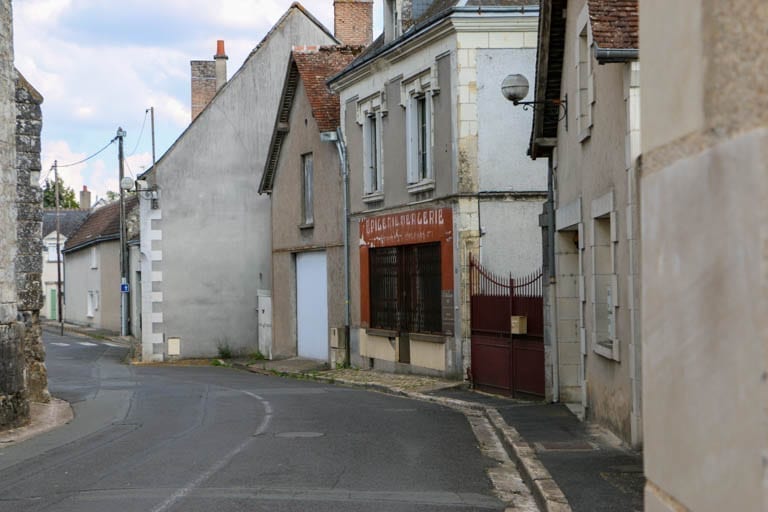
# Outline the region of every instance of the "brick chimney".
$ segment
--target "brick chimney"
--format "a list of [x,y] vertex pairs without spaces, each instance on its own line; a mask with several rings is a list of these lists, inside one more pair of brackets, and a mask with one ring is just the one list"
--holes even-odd
[[343,45],[361,45],[365,46],[369,45],[372,41],[373,30],[372,26],[373,20],[373,0],[334,0],[334,33],[336,38],[340,40]]
[[212,61],[191,61],[191,116],[193,121],[213,98],[218,90],[226,83],[227,78],[226,63],[228,56],[224,53],[224,40],[217,40],[217,51]]
[[214,61],[191,61],[191,114],[192,120],[194,120],[213,98],[216,92],[216,70]]
[[84,184],[83,189],[79,194],[79,203],[81,209],[91,209],[91,193]]
[[227,82],[227,63],[228,57],[225,52],[224,40],[217,40],[217,52],[214,56],[216,80],[216,92]]

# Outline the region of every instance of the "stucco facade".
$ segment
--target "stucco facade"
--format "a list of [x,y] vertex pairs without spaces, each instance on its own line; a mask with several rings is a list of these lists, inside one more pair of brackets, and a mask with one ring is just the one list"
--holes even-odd
[[766,149],[768,145],[768,97],[764,77],[768,64],[767,5],[760,0],[722,3],[687,0],[674,2],[640,1],[641,30],[643,163],[641,183],[643,244],[643,384],[646,478],[645,507],[648,512],[746,510],[768,510],[768,272],[768,173]]
[[[361,237],[350,252],[352,293],[350,337],[353,363],[393,371],[413,372],[463,378],[470,365],[469,254],[474,254],[491,269],[518,274],[534,272],[541,264],[541,239],[537,217],[546,194],[546,168],[543,162],[532,162],[516,155],[515,146],[524,156],[531,114],[513,110],[500,93],[499,84],[511,68],[531,73],[535,57],[537,9],[518,7],[496,10],[492,16],[477,16],[477,10],[450,9],[435,21],[418,23],[401,37],[387,41],[387,27],[382,48],[330,81],[341,98],[343,126],[350,167],[351,234]],[[410,254],[408,246],[418,246],[433,245],[433,265],[441,267],[434,286],[441,299],[432,327],[377,329],[371,311],[372,259],[376,251],[385,247],[403,254],[396,257],[423,259],[426,255]],[[428,159],[426,176],[415,180],[412,174],[416,158],[412,123],[420,108],[427,109],[429,147],[418,154]],[[373,192],[366,176],[371,158],[367,156],[371,118],[376,119],[380,148],[380,184]]]
[[93,245],[80,250],[64,253],[64,266],[66,290],[65,297],[66,303],[64,319],[68,322],[119,332],[121,324],[120,317],[120,245],[118,239]]
[[218,355],[217,346],[224,345],[239,353],[254,352],[259,346],[259,324],[271,324],[271,319],[260,318],[259,296],[269,296],[272,289],[270,199],[257,193],[285,74],[285,63],[293,45],[335,44],[333,36],[300,6],[294,3],[252,52],[243,65],[173,145],[144,177],[150,192],[141,193],[142,356],[145,361],[164,360],[169,356],[167,339],[174,338],[173,357],[208,357]]
[[[327,310],[328,326],[344,330],[345,295],[344,256],[342,235],[343,217],[342,182],[338,154],[334,142],[321,142],[318,128],[302,82],[299,83],[289,121],[290,133],[284,142],[272,192],[272,220],[273,282],[281,284],[273,289],[273,357],[297,355],[297,282],[296,255],[307,251],[324,252],[327,264]],[[312,186],[314,223],[310,226],[305,225],[302,218],[302,155],[313,154],[313,175]]]
[[[639,152],[639,63],[631,58],[616,62],[599,62],[596,56],[600,42],[593,37],[595,19],[600,20],[600,2],[570,1],[562,23],[559,2],[549,2],[541,20],[550,28],[540,41],[540,55],[551,55],[538,63],[538,74],[553,76],[548,84],[541,83],[535,98],[542,101],[554,89],[559,95],[555,99],[567,98],[567,110],[561,107],[552,112],[539,111],[540,120],[534,122],[531,152],[534,157],[547,157],[550,164],[552,213],[547,222],[548,268],[551,278],[545,292],[546,331],[549,344],[557,348],[548,361],[554,400],[572,404],[588,418],[607,427],[626,442],[638,447],[642,444],[640,376],[639,269],[640,254],[637,167]],[[542,125],[552,119],[555,123],[548,135]]]

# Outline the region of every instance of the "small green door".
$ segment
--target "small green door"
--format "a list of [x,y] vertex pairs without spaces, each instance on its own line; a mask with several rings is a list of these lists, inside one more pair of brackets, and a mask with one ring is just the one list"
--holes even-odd
[[58,320],[57,313],[57,296],[56,289],[50,289],[50,319],[54,320]]

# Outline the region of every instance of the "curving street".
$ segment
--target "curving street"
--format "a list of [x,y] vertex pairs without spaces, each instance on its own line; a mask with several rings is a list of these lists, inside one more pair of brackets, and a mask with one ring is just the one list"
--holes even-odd
[[18,444],[0,448],[0,511],[257,511],[358,511],[503,510],[503,504],[495,497],[486,471],[494,462],[482,455],[466,416],[441,406],[377,393],[312,382],[259,375],[221,367],[126,366],[126,348],[86,338],[45,333],[51,394],[72,403],[75,419],[63,427]]

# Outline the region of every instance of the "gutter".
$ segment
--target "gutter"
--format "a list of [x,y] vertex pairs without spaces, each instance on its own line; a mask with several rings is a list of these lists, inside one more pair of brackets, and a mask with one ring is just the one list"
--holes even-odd
[[83,249],[101,242],[119,240],[119,233],[116,233],[108,235],[104,235],[82,242],[75,246],[61,250],[62,254],[67,254]]
[[601,48],[595,45],[594,54],[595,58],[600,65],[611,63],[626,63],[626,62],[639,60],[639,50],[635,48],[622,48],[618,49],[606,48]]

